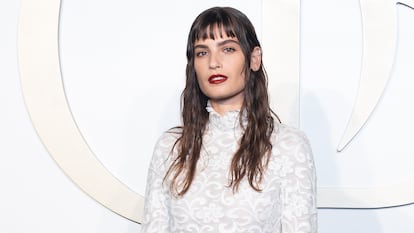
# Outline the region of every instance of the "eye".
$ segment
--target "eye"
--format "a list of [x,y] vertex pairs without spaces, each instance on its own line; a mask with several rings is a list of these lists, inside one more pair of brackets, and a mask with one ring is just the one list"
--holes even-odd
[[232,47],[227,47],[222,50],[226,53],[231,53],[235,51],[236,51],[236,49]]
[[206,55],[207,55],[207,51],[199,51],[194,54],[198,57],[202,57]]

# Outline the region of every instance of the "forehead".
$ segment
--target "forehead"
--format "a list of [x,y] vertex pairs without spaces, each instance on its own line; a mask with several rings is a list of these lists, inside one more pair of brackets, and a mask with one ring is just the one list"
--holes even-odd
[[201,29],[196,33],[195,40],[194,42],[203,41],[208,39],[217,40],[215,39],[233,38],[237,40],[237,37],[232,26],[228,25],[218,24],[214,24],[212,25],[208,25],[202,29]]
[[194,48],[196,48],[200,46],[198,45],[202,45],[202,47],[218,46],[219,47],[225,45],[227,45],[233,43],[237,45],[240,45],[238,40],[234,37],[229,37],[225,35],[223,37],[219,37],[214,39],[207,38],[207,39],[200,40],[196,40],[194,43]]

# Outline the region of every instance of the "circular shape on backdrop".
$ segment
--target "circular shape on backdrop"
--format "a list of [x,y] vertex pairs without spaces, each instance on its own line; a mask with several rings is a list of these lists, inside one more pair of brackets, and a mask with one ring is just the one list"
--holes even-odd
[[23,0],[21,4],[18,39],[18,47],[19,65],[21,84],[26,106],[33,124],[41,140],[49,153],[63,171],[77,186],[94,199],[106,207],[118,214],[133,221],[140,223],[142,219],[144,198],[140,195],[133,191],[120,181],[107,170],[96,157],[87,144],[79,130],[73,118],[66,98],[60,70],[58,32],[59,25],[60,1],[52,0]]

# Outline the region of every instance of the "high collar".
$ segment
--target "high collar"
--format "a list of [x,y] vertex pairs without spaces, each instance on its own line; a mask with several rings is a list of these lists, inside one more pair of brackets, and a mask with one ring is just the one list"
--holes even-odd
[[[239,129],[243,129],[240,125],[240,110],[234,110],[228,111],[221,115],[216,111],[214,109],[211,105],[210,101],[208,101],[207,104],[206,109],[209,113],[209,122],[210,124],[214,129],[218,129],[223,131]],[[243,115],[242,120],[243,126],[246,127],[247,125],[247,116],[243,110]]]

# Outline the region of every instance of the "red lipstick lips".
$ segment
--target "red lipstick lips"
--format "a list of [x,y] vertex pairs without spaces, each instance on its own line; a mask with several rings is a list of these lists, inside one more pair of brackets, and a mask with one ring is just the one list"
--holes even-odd
[[219,74],[214,74],[216,75],[211,75],[208,80],[210,84],[219,84],[224,82],[228,79],[227,76]]

